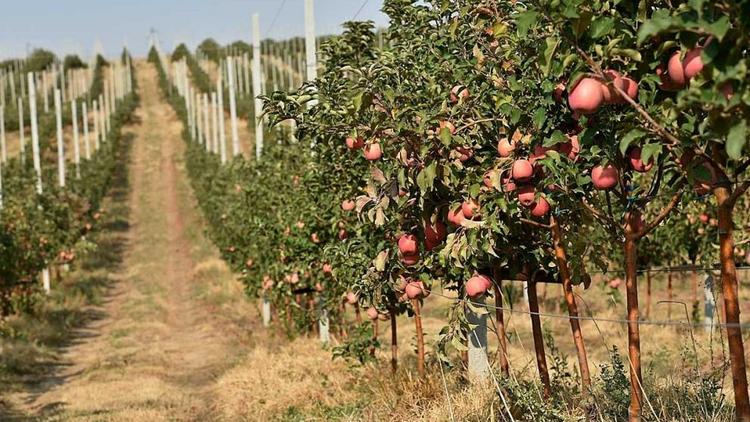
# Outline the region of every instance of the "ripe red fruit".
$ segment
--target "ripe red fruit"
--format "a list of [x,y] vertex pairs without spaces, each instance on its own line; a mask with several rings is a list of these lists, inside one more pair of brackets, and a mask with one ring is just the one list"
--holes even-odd
[[683,61],[682,64],[684,72],[684,76],[686,80],[689,80],[696,75],[702,71],[704,66],[701,56],[703,49],[702,47],[697,47],[692,49],[687,52]]
[[535,201],[535,187],[532,185],[524,185],[517,189],[518,201],[525,207],[529,207],[533,205]]
[[503,138],[498,141],[497,148],[498,153],[500,157],[507,157],[511,155],[515,149],[515,143],[507,138]]
[[350,149],[359,149],[363,147],[364,145],[364,141],[363,139],[358,137],[356,138],[351,137],[347,137],[345,142],[347,147]]
[[731,82],[727,82],[723,84],[722,84],[719,90],[725,98],[727,100],[731,100],[734,94],[733,86],[732,86]]
[[667,74],[674,87],[682,87],[686,84],[687,80],[684,70],[682,61],[680,57],[680,51],[676,51],[670,57],[667,64]]
[[403,254],[407,255],[414,254],[418,252],[418,241],[415,235],[411,234],[405,234],[400,237],[398,241],[398,245],[399,251]]
[[603,71],[608,83],[602,83],[602,93],[605,105],[606,104],[618,103],[621,99],[619,94],[615,88],[616,86],[624,91],[627,87],[620,73],[611,69]]
[[456,85],[451,89],[450,100],[453,103],[457,103],[461,99],[465,100],[470,97],[470,93],[469,93],[468,89],[460,85]]
[[606,166],[597,166],[592,169],[591,174],[592,181],[595,188],[601,190],[607,190],[616,186],[619,178],[619,174],[616,168],[609,164]]
[[412,280],[406,285],[405,292],[409,299],[416,299],[422,297],[424,294],[425,289],[424,288],[424,284],[420,281]]
[[569,105],[572,111],[582,114],[590,114],[597,111],[604,101],[604,97],[601,82],[593,78],[582,78],[572,90],[568,98]]
[[365,146],[363,152],[364,158],[370,161],[374,161],[379,160],[382,156],[382,151],[379,143],[373,143]]
[[708,223],[710,218],[706,213],[702,213],[699,217],[699,219],[703,224]]
[[351,305],[357,304],[358,302],[358,295],[355,293],[350,291],[346,293],[345,298],[346,302]]
[[471,298],[476,298],[481,296],[486,293],[488,289],[492,286],[492,282],[487,276],[481,275],[475,275],[469,279],[466,283],[465,287],[467,296]]
[[429,220],[424,223],[425,246],[427,250],[432,250],[436,246],[445,240],[447,233],[446,227],[442,222],[438,220],[433,223],[432,224]]
[[352,200],[343,200],[341,206],[342,210],[346,211],[350,211],[354,210],[355,206],[355,202]]
[[319,237],[317,233],[313,233],[311,236],[311,239],[313,243],[319,243],[320,241]]
[[458,147],[454,150],[459,153],[459,161],[464,162],[472,158],[474,154],[474,150],[472,148],[468,147]]
[[532,164],[527,160],[523,159],[519,159],[514,161],[512,168],[512,177],[515,181],[520,182],[524,182],[529,180],[532,178],[534,170]]
[[532,216],[537,217],[542,217],[548,214],[550,210],[550,206],[548,202],[544,197],[539,197],[534,203],[531,207],[531,212]]
[[419,253],[416,253],[412,254],[402,254],[401,260],[403,264],[407,266],[411,266],[415,265],[420,261],[420,257]]
[[503,176],[502,179],[502,187],[504,192],[512,192],[516,190],[516,185],[510,176]]
[[628,156],[629,162],[632,169],[637,172],[644,173],[649,171],[653,167],[654,161],[652,156],[648,163],[644,163],[641,159],[641,148],[637,147],[629,149]]
[[332,268],[331,264],[327,263],[324,263],[322,267],[322,270],[324,274],[331,274],[332,272]]
[[348,238],[348,232],[344,229],[343,228],[339,230],[338,235],[339,240],[343,240],[342,241]]
[[464,201],[461,207],[461,210],[465,218],[471,219],[476,216],[479,211],[480,207],[478,203],[475,199],[471,198],[465,201]]
[[376,308],[372,307],[371,307],[366,310],[366,314],[369,319],[374,321],[378,319],[379,314]]
[[456,209],[450,209],[449,207],[447,214],[447,220],[451,223],[457,226],[461,225],[464,219],[465,218],[461,208],[460,207]]

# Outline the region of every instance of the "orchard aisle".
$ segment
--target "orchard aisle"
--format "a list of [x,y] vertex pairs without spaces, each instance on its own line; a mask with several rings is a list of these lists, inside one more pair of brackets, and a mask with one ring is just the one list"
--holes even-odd
[[37,394],[27,397],[29,413],[70,420],[207,420],[215,407],[214,386],[217,379],[237,362],[250,347],[250,337],[257,312],[245,298],[240,287],[203,234],[203,225],[185,173],[180,124],[171,108],[160,96],[155,68],[141,61],[137,66],[142,107],[137,112],[139,124],[126,129],[134,134],[129,169],[129,225],[123,263],[115,278],[119,281],[114,288],[112,298],[101,310],[108,316],[94,326],[88,327],[82,339],[63,354],[63,361],[68,366],[54,377],[60,382],[42,384]]

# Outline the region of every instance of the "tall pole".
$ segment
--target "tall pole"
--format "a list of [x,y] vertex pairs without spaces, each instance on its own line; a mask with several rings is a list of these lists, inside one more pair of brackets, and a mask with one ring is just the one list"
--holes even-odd
[[223,77],[221,72],[222,71],[218,72],[217,85],[217,92],[219,123],[219,151],[222,164],[226,163],[227,159],[225,125],[223,94]]
[[[306,80],[311,81],[317,78],[317,67],[316,44],[315,22],[314,17],[314,0],[305,0],[304,6],[305,26],[305,40],[306,62]],[[309,107],[315,105],[318,101],[309,101]]]
[[[25,164],[25,139],[24,110],[24,106],[23,97],[19,96],[17,99],[18,107],[19,133],[20,155],[22,164]],[[23,82],[20,86],[24,86]]]
[[71,100],[72,120],[73,132],[73,146],[75,169],[75,173],[76,179],[80,179],[80,160],[79,137],[78,117],[77,106],[77,102],[73,95],[68,96],[74,99]]
[[33,73],[28,73],[28,79],[29,97],[30,113],[31,129],[32,145],[33,163],[37,178],[37,193],[42,195],[42,180],[40,154],[37,114],[36,93],[35,82]]
[[230,55],[227,59],[227,70],[229,86],[230,116],[230,121],[232,136],[232,145],[233,149],[232,153],[233,157],[238,155],[241,153],[240,148],[237,121],[235,89],[234,68],[233,59]]
[[253,45],[253,90],[254,104],[255,134],[256,159],[260,158],[264,144],[263,133],[263,120],[260,116],[262,115],[262,102],[259,97],[261,86],[261,71],[260,30],[259,15],[254,13],[252,17]]

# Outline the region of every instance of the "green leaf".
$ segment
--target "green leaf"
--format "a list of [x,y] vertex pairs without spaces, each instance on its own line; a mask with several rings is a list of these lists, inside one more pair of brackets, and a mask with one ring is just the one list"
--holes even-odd
[[452,139],[453,134],[452,136],[450,129],[446,127],[440,128],[439,137],[442,143],[446,146],[450,146]]
[[433,162],[422,170],[417,177],[417,183],[419,187],[422,192],[426,192],[432,188],[434,180],[436,176],[436,169],[437,163]]
[[608,17],[604,17],[593,21],[590,28],[589,33],[592,39],[597,39],[602,37],[606,35],[614,29],[615,21],[613,18]]
[[582,13],[580,17],[575,21],[573,28],[577,37],[579,37],[585,33],[588,29],[591,23],[593,15],[591,12],[587,11]]
[[653,158],[658,156],[662,149],[662,143],[651,143],[643,146],[641,152],[641,158],[642,162],[647,163],[653,160]]
[[527,35],[530,28],[532,26],[537,22],[538,16],[538,12],[534,11],[527,11],[521,13],[517,15],[516,20],[517,30],[519,37],[524,37]]
[[547,117],[547,110],[542,107],[538,107],[540,108],[537,108],[534,114],[534,122],[537,129],[541,129]]
[[552,58],[560,42],[558,38],[552,37],[548,37],[546,40],[546,47],[543,51],[540,58],[540,66],[542,70],[545,77],[549,75],[552,63]]
[[638,32],[638,42],[639,44],[651,37],[669,28],[672,24],[674,18],[670,15],[670,11],[667,9],[659,9],[653,13],[652,18],[644,22],[641,26]]
[[726,147],[726,151],[729,157],[735,160],[741,157],[743,147],[747,141],[747,123],[745,120],[741,120],[735,123],[730,129],[727,136]]
[[729,17],[725,15],[720,18],[715,22],[714,22],[707,27],[707,31],[714,35],[720,42],[724,38],[730,27]]
[[635,128],[630,131],[624,136],[622,138],[619,145],[620,153],[624,155],[631,144],[635,141],[642,138],[646,133],[645,131],[639,128]]

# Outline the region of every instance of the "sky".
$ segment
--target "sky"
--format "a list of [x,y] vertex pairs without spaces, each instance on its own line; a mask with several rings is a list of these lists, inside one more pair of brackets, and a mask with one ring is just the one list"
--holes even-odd
[[[251,41],[251,17],[254,12],[260,14],[262,38],[282,39],[303,34],[304,24],[303,0],[12,0],[3,0],[3,9],[0,15],[0,59],[24,56],[29,48],[42,47],[61,55],[75,53],[87,59],[94,50],[96,43],[100,42],[107,57],[119,53],[125,43],[135,56],[145,56],[147,48],[150,30],[155,30],[163,49],[170,52],[177,43],[185,42],[192,48],[210,36],[222,44],[237,40]],[[316,34],[321,35],[341,32],[341,23],[352,19],[362,7],[356,20],[373,20],[379,28],[387,26],[388,18],[380,12],[383,0],[315,0]],[[272,21],[278,12],[280,16],[271,27]]]

